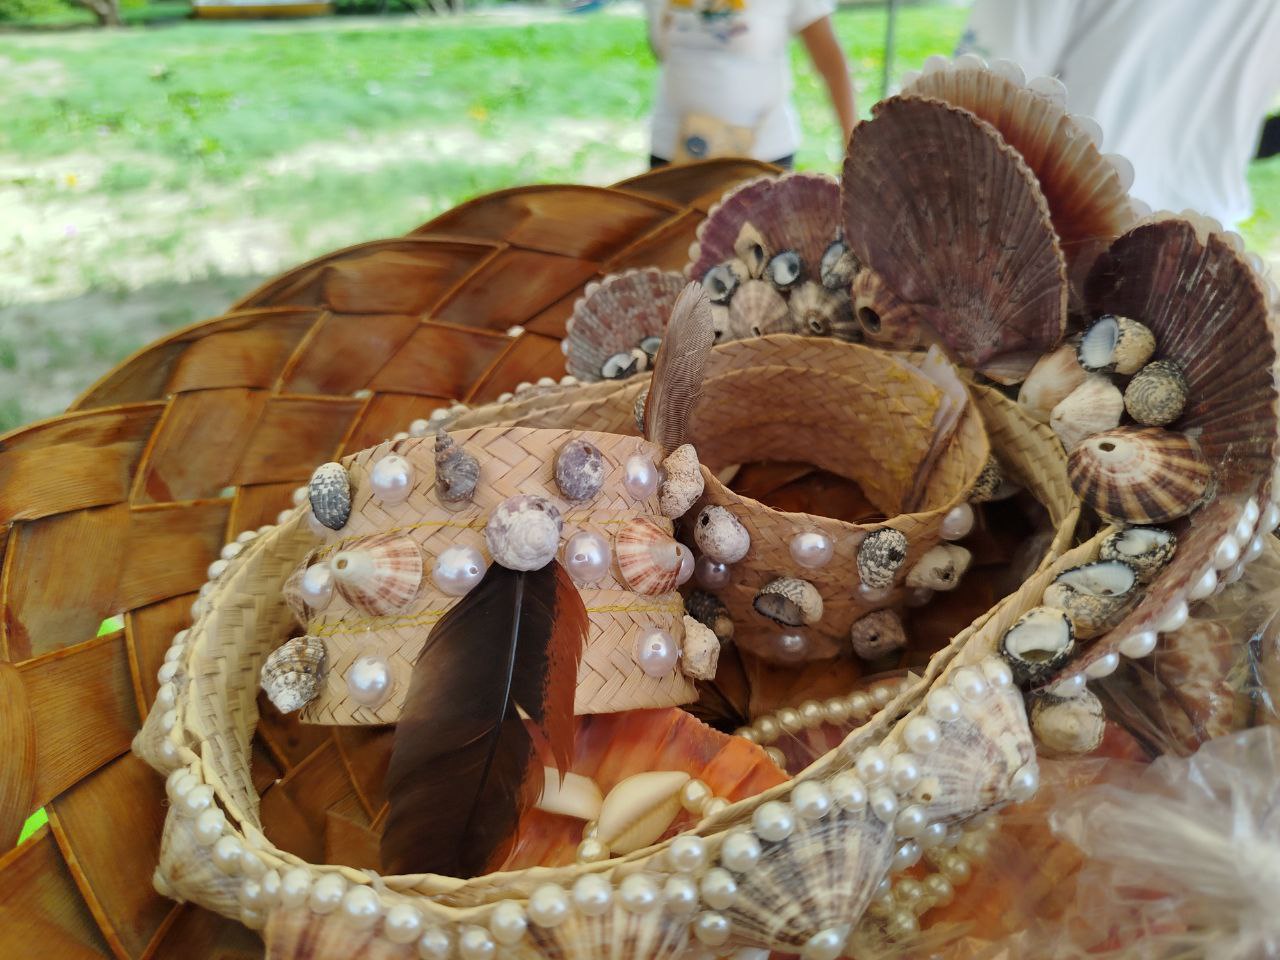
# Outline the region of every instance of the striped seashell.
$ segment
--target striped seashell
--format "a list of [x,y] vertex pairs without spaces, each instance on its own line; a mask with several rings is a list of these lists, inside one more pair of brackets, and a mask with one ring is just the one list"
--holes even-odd
[[835,336],[845,340],[855,341],[861,339],[861,334],[852,316],[852,306],[847,290],[831,290],[816,282],[806,281],[795,288],[789,296],[788,305],[795,333],[804,336]]
[[402,610],[416,599],[423,577],[423,558],[416,542],[401,534],[390,533],[372,536],[334,554],[328,561],[337,591],[352,606],[372,616],[381,616]]
[[623,524],[615,537],[615,552],[622,579],[633,592],[650,596],[668,593],[676,588],[681,567],[682,557],[679,543],[650,520],[635,518]]
[[760,280],[750,280],[740,285],[729,304],[729,323],[728,338],[733,339],[742,339],[774,333],[790,332],[791,324],[787,303],[783,296],[767,282]]
[[1146,426],[1164,426],[1174,422],[1181,416],[1188,399],[1188,386],[1185,378],[1176,363],[1164,359],[1146,365],[1135,375],[1126,388],[1124,394],[1125,408],[1134,420]]
[[1204,500],[1211,478],[1211,470],[1201,453],[1184,434],[1153,428],[1121,427],[1088,437],[1071,453],[1068,463],[1069,478],[1074,491],[1102,517],[1111,521],[1138,524],[1166,522],[1189,514]]

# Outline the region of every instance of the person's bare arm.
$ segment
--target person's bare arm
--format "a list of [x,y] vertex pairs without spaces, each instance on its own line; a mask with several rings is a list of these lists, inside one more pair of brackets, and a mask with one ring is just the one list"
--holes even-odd
[[803,29],[800,34],[812,61],[826,84],[831,102],[841,126],[845,144],[847,144],[856,120],[855,96],[846,60],[834,32],[830,17],[823,17]]

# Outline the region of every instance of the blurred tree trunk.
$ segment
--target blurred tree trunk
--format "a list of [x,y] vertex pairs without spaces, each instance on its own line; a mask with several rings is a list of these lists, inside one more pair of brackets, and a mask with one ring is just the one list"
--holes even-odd
[[94,14],[100,26],[117,26],[121,25],[119,6],[119,0],[73,0],[74,3],[87,9]]

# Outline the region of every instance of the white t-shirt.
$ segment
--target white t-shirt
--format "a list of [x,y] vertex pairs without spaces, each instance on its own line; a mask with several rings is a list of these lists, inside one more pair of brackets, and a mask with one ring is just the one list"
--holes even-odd
[[[750,156],[770,162],[794,153],[800,142],[799,121],[790,97],[792,81],[788,49],[790,37],[834,10],[834,0],[646,0],[651,40],[663,56],[657,83],[652,124],[652,154],[668,160],[675,155],[682,119],[689,114],[709,115],[729,126],[751,128],[755,134]],[[666,31],[661,31],[665,13],[671,15]]]
[[960,51],[1016,61],[1030,77],[1055,74],[1067,86],[1069,111],[1092,116],[1102,126],[1105,151],[1127,157],[1136,172],[1131,194],[1157,209],[1192,209],[1212,216],[1231,228],[1252,213],[1245,174],[1257,144],[1261,124],[1280,86],[1280,1],[1267,0],[976,0]]

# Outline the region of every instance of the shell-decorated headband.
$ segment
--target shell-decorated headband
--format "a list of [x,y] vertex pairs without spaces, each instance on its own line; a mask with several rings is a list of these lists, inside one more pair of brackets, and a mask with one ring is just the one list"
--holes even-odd
[[[570,380],[540,382],[476,409],[454,407],[346,460],[320,465],[276,526],[229,546],[165,660],[156,701],[134,748],[166,776],[170,800],[156,888],[260,928],[273,958],[675,958],[689,951],[778,950],[821,960],[916,944],[982,863],[995,811],[1036,794],[1038,757],[1088,754],[1103,736],[1103,710],[1087,685],[1150,653],[1260,554],[1280,520],[1274,292],[1235,236],[1196,216],[1152,215],[1128,196],[1128,165],[1100,152],[1097,126],[1067,113],[1061,85],[971,57],[932,61],[854,130],[841,178],[794,173],[751,180],[725,195],[700,225],[684,273],[632,269],[585,288],[563,340]],[[352,767],[373,824],[356,838],[362,857],[316,865],[265,832],[249,756],[260,680],[275,709],[321,725],[364,726],[373,755]]]

